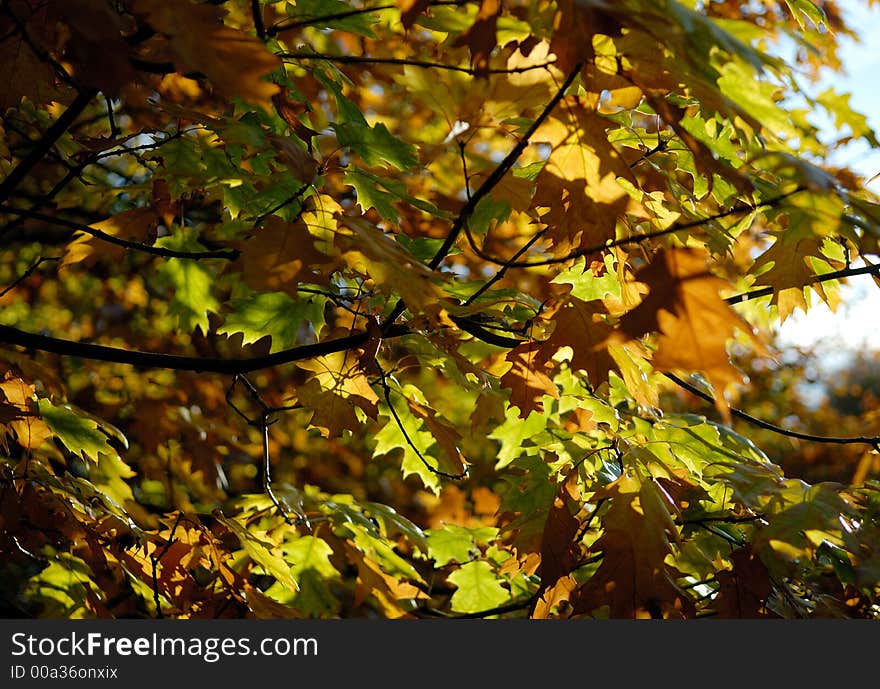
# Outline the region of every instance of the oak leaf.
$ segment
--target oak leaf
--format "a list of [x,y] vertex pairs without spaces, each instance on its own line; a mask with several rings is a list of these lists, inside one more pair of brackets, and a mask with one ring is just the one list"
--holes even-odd
[[271,112],[271,97],[280,91],[278,86],[263,79],[271,72],[282,65],[280,59],[270,52],[259,39],[222,24],[223,10],[208,3],[196,4],[186,0],[137,0],[133,4],[134,12],[143,16],[155,30],[167,37],[177,70],[181,72],[202,72],[220,92],[227,96],[238,96]]
[[761,273],[755,283],[775,288],[770,304],[777,304],[780,321],[784,321],[795,309],[799,308],[806,312],[807,304],[804,293],[805,287],[809,285],[827,302],[828,298],[821,284],[813,281],[817,271],[811,265],[811,260],[826,260],[821,251],[822,240],[809,232],[804,232],[795,227],[790,227],[787,231],[776,234],[776,239],[773,245],[756,259],[751,269],[752,273]]
[[674,572],[663,562],[672,551],[672,542],[678,541],[678,531],[655,483],[650,479],[642,479],[629,472],[593,495],[590,501],[610,500],[610,507],[601,520],[603,529],[602,534],[591,549],[603,553],[602,563],[593,575],[571,598],[574,614],[588,614],[605,605],[609,606],[610,616],[614,618],[635,618],[647,615],[682,616],[693,608],[686,594],[674,582]]
[[547,361],[541,358],[542,347],[540,343],[528,342],[520,345],[509,351],[505,359],[512,364],[508,371],[500,377],[501,387],[511,390],[510,402],[520,410],[520,418],[526,418],[531,411],[543,412],[543,397],[547,395],[558,399],[559,392],[548,372]]
[[379,399],[358,365],[358,357],[353,351],[335,353],[299,363],[299,367],[315,375],[297,389],[297,399],[303,406],[314,410],[310,424],[319,429],[324,437],[337,437],[346,429],[356,429],[360,423],[356,413],[357,408],[371,418],[376,418]]
[[749,336],[762,352],[763,346],[748,324],[719,296],[719,290],[728,286],[727,281],[710,273],[706,253],[695,249],[666,249],[658,252],[650,263],[635,274],[635,279],[646,284],[650,292],[641,303],[622,317],[619,324],[619,332],[612,336],[611,341],[633,340],[651,332],[660,333],[652,362],[658,370],[686,370],[703,372],[716,389],[716,406],[723,415],[730,413],[723,393],[727,385],[742,381],[742,375],[730,362],[726,346],[737,330]]
[[532,205],[539,210],[541,221],[549,226],[546,235],[560,250],[600,245],[607,240],[614,238],[618,217],[638,206],[619,182],[618,177],[635,184],[633,173],[620,154],[609,141],[606,132],[612,123],[586,107],[575,98],[570,97],[563,100],[536,132],[532,140],[551,145],[550,155],[536,180],[537,189]]
[[252,231],[248,237],[238,243],[237,247],[242,253],[230,270],[239,269],[246,285],[256,291],[284,291],[294,297],[297,293],[297,288],[300,283],[326,284],[330,275],[332,259],[317,248],[314,237],[302,221],[289,223],[274,215],[267,218],[262,226]]
[[467,46],[471,55],[471,65],[477,76],[487,76],[489,65],[489,58],[497,43],[496,30],[497,21],[502,9],[500,0],[482,0],[473,25],[453,42],[453,46]]
[[595,388],[608,381],[609,371],[616,369],[618,365],[608,349],[608,339],[615,330],[602,318],[605,314],[601,305],[597,302],[586,302],[574,297],[569,297],[567,301],[557,310],[553,318],[555,325],[553,332],[541,345],[540,360],[549,361],[562,347],[571,349],[570,365],[572,369],[585,371],[591,385]]
[[40,417],[37,398],[34,386],[8,372],[0,384],[0,391],[4,400],[2,404],[3,418],[0,424],[0,431],[5,431],[0,441],[5,447],[5,435],[10,431],[14,432],[18,442],[21,446],[28,450],[36,449],[46,440],[52,436],[52,432],[44,420]]

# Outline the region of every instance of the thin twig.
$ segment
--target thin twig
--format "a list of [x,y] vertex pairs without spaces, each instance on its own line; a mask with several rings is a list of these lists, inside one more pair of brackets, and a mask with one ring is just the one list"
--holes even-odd
[[[466,227],[470,217],[479,202],[494,189],[522,155],[529,144],[531,138],[561,100],[580,72],[583,65],[579,62],[567,76],[565,80],[551,100],[547,104],[516,145],[505,157],[470,198],[460,211],[442,244],[427,265],[431,270],[435,270],[445,258],[455,243],[462,229]],[[405,302],[400,299],[382,325],[383,332],[392,326],[406,308]]]
[[[399,9],[397,3],[370,7],[360,8],[342,11],[335,13],[321,16],[302,19],[294,19],[271,26],[266,29],[266,36],[273,37],[282,32],[314,25],[328,24],[340,20],[368,13]],[[430,7],[451,6],[459,6],[467,4],[470,0],[451,0],[445,1],[442,0],[428,3]]]
[[477,245],[469,228],[465,226],[465,234],[471,248],[478,257],[486,261],[509,268],[522,268],[539,267],[564,263],[577,258],[594,254],[616,247],[640,243],[686,230],[700,227],[706,224],[735,214],[748,212],[767,207],[773,207],[783,200],[807,189],[799,186],[794,189],[754,204],[740,204],[707,217],[681,223],[675,223],[664,229],[609,241],[589,247],[575,250],[559,257],[526,261],[513,261],[501,259],[488,254]]
[[82,232],[102,241],[128,249],[161,257],[198,260],[215,258],[220,259],[235,260],[241,254],[237,249],[218,250],[199,252],[185,251],[152,246],[120,238],[102,231],[90,226],[28,209],[15,208],[4,204],[0,204],[0,213],[5,213],[37,220]]
[[89,104],[97,93],[94,89],[80,92],[69,106],[45,132],[30,151],[10,172],[0,185],[0,203],[5,202],[15,188],[43,158]]
[[158,564],[174,543],[174,534],[183,516],[183,512],[179,511],[168,537],[162,549],[150,557],[152,565],[152,576],[154,600],[156,608],[156,617],[161,620],[164,616],[161,609],[161,603],[158,585]]
[[14,281],[0,292],[0,299],[23,282],[32,274],[33,274],[40,265],[45,262],[60,260],[60,257],[45,257],[41,256],[29,266],[22,275],[21,275]]
[[[846,444],[864,444],[869,445],[877,449],[880,444],[880,436],[854,436],[844,437],[816,435],[789,430],[755,417],[737,408],[730,408],[731,415],[763,429],[785,436],[807,441],[819,443],[848,445]],[[708,402],[714,402],[713,397],[671,373],[663,374],[680,387]]]
[[[409,66],[458,72],[476,76],[479,70],[473,68],[445,63],[406,58],[342,55],[333,55],[301,51],[277,53],[279,57],[285,60],[322,60],[328,62],[342,64],[391,65],[402,66]],[[479,71],[480,74],[517,74],[540,69],[546,69],[554,65],[554,60],[543,63],[511,68],[491,68]]]
[[461,472],[457,474],[451,474],[431,465],[410,437],[404,426],[400,417],[391,399],[391,390],[388,384],[386,375],[378,361],[374,360],[375,365],[378,371],[384,398],[387,405],[392,415],[394,421],[408,445],[414,452],[423,465],[432,473],[439,476],[455,480],[465,479],[468,475],[467,467]]
[[[810,285],[840,279],[862,275],[871,275],[880,276],[880,264],[869,264],[859,268],[847,268],[827,273],[818,274],[812,277],[807,283],[802,286],[791,288],[795,289],[802,289]],[[728,304],[735,304],[771,295],[781,290],[771,287],[766,287],[732,296],[725,299]]]

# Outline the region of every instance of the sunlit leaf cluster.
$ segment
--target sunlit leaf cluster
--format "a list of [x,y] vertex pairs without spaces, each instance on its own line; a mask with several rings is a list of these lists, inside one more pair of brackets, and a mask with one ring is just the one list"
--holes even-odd
[[[0,345],[0,611],[32,617],[271,618],[529,617],[533,618],[880,617],[880,418],[869,400],[850,435],[801,433],[789,427],[784,393],[766,397],[771,416],[743,411],[751,387],[743,365],[782,376],[771,337],[792,313],[840,301],[840,282],[880,276],[880,202],[855,171],[826,163],[833,150],[853,140],[880,146],[864,115],[851,110],[848,94],[814,88],[821,68],[839,69],[839,39],[852,34],[835,2],[520,0],[226,0],[11,0],[0,7]],[[788,476],[758,435],[862,452],[853,485]],[[835,124],[837,136],[820,135],[820,115]]]

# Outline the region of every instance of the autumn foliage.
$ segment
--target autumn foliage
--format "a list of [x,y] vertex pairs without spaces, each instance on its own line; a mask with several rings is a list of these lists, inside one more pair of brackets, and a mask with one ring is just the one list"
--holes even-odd
[[[805,431],[806,405],[791,422],[786,394],[770,390],[786,371],[773,345],[773,328],[796,311],[838,301],[841,280],[878,280],[880,204],[856,172],[825,163],[833,149],[855,139],[880,145],[845,93],[815,87],[820,68],[839,69],[838,40],[851,33],[834,2],[599,0],[350,0],[9,0],[0,5],[0,286],[0,554],[4,616],[193,618],[418,617],[639,618],[880,616],[880,416],[861,386],[849,421]],[[778,442],[796,442],[798,451],[846,452],[854,465],[833,482],[782,470]],[[813,114],[832,119],[839,134],[829,142]]]

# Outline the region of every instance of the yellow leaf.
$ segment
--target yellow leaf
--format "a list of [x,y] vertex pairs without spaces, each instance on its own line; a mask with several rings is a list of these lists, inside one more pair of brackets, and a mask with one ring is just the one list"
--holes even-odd
[[561,103],[535,134],[534,141],[548,143],[552,148],[548,160],[536,179],[537,190],[532,205],[542,210],[541,221],[549,226],[546,235],[560,250],[597,245],[614,238],[618,218],[638,206],[616,179],[623,178],[634,184],[635,180],[629,167],[607,138],[606,129],[612,123],[586,108],[574,98],[568,98]]
[[344,429],[354,429],[361,425],[355,410],[360,409],[371,418],[375,418],[378,412],[378,397],[371,387],[367,378],[360,369],[357,354],[351,351],[340,352],[299,363],[300,368],[314,373],[314,377],[297,388],[297,400],[305,407],[314,410],[310,424],[319,429],[324,437],[338,437]]
[[238,96],[271,112],[271,97],[281,89],[263,78],[281,65],[280,59],[269,51],[260,40],[221,23],[224,10],[208,3],[195,4],[187,0],[135,0],[134,12],[143,15],[151,26],[167,38],[178,72],[202,72],[218,90],[227,96]]
[[729,286],[727,282],[711,273],[708,268],[708,257],[705,252],[694,249],[668,249],[659,251],[649,265],[636,272],[635,279],[646,284],[649,291],[644,300],[620,319],[619,332],[611,339],[618,342],[636,339],[650,332],[659,332],[657,348],[653,356],[654,367],[660,370],[702,371],[716,389],[716,405],[725,418],[730,414],[723,392],[728,385],[742,380],[741,374],[730,362],[726,346],[737,330],[751,337],[754,344],[763,352],[763,346],[749,325],[719,296],[719,290]]
[[330,271],[328,265],[331,259],[315,247],[315,240],[303,222],[289,223],[276,216],[270,216],[261,227],[254,230],[248,238],[238,244],[241,254],[240,260],[229,268],[241,271],[245,283],[252,289],[258,291],[270,291],[283,290],[291,294],[296,294],[298,282],[327,283]]

